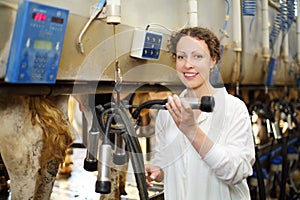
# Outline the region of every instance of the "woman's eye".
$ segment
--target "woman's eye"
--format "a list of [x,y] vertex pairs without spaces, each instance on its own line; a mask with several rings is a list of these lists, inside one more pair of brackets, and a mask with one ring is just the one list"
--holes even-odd
[[182,60],[180,59],[184,59],[184,56],[178,55],[177,54],[177,59]]
[[195,55],[194,58],[196,59],[200,59],[204,57],[201,55]]

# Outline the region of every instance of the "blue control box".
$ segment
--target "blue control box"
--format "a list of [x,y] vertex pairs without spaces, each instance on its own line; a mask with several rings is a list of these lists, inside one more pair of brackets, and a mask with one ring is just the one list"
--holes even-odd
[[5,78],[5,82],[16,83],[38,83],[51,84],[55,83],[61,55],[65,32],[68,19],[69,11],[64,9],[54,7],[25,0],[20,2],[18,9],[12,39],[7,66]]
[[145,30],[135,30],[134,32],[132,45],[131,50],[131,54],[129,54],[133,57],[144,59],[151,59],[155,60],[159,59],[161,47],[162,45],[162,34]]

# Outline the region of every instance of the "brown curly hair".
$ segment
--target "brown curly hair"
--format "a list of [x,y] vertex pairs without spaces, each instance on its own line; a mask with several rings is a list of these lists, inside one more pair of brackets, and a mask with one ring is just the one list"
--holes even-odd
[[178,41],[184,36],[189,36],[195,38],[199,40],[204,40],[207,45],[210,52],[210,56],[216,61],[217,64],[220,59],[220,53],[221,51],[220,42],[216,35],[213,32],[206,28],[198,27],[189,27],[191,28],[186,28],[182,29],[178,32],[175,32],[171,37],[168,42],[167,46],[170,52],[172,53],[173,57],[176,57],[176,49]]

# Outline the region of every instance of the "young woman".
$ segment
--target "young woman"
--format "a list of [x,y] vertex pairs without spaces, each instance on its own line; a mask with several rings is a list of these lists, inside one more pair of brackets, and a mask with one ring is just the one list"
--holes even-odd
[[[164,181],[165,193],[165,200],[223,199],[240,200],[251,199],[246,179],[252,172],[252,166],[255,161],[255,152],[250,119],[247,108],[241,100],[227,93],[225,88],[214,88],[210,82],[210,72],[214,69],[220,58],[220,43],[217,37],[209,30],[205,28],[194,27],[184,29],[178,32],[170,38],[169,49],[176,59],[176,68],[178,76],[186,88],[179,96],[175,95],[168,97],[167,111],[160,111],[156,120],[156,127],[157,147],[152,165],[145,165],[148,183],[151,187],[151,181]],[[193,110],[189,104],[181,97],[196,98],[201,99],[202,96],[213,96],[215,101],[214,111],[210,113],[199,110]]]

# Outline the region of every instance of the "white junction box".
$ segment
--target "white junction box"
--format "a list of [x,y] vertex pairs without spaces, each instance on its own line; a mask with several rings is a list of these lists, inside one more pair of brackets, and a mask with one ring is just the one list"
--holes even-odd
[[159,59],[161,47],[162,45],[162,34],[160,33],[150,31],[141,29],[136,29],[134,32],[130,56],[143,59],[152,59],[156,60]]

